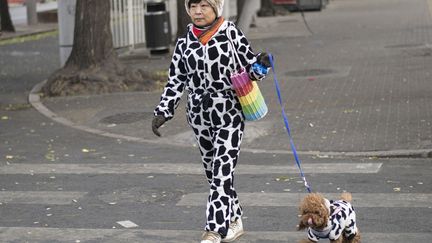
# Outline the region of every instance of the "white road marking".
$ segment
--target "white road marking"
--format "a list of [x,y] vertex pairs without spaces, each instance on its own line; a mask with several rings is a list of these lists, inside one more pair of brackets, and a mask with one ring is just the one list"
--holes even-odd
[[[196,163],[155,163],[143,164],[123,163],[111,164],[107,163],[103,164],[15,164],[5,165],[0,167],[0,174],[191,174],[202,175],[204,172],[201,163],[197,161]],[[329,173],[377,173],[380,169],[383,163],[309,163],[302,166],[305,173],[314,173],[318,174]],[[294,165],[253,165],[239,164],[236,170],[236,174],[252,174],[256,175],[269,174],[298,174],[298,168]]]
[[73,203],[73,200],[77,200],[87,194],[86,192],[79,192],[49,191],[0,191],[0,203],[21,204],[33,204],[56,205],[67,205]]
[[[202,231],[184,230],[170,230],[124,229],[86,229],[64,228],[48,228],[26,227],[0,227],[0,239],[4,242],[30,242],[34,243],[43,242],[84,242],[88,241],[109,243],[130,242],[161,243],[194,242],[199,241]],[[300,239],[306,237],[306,232],[266,231],[248,231],[236,242],[243,243],[258,243],[271,241],[290,242],[295,242]],[[396,243],[417,242],[428,242],[432,236],[432,233],[369,233],[363,232],[362,237],[364,242]]]
[[[352,193],[354,207],[388,207],[431,208],[432,206],[432,194],[410,193]],[[263,193],[258,192],[254,193],[239,193],[239,198],[243,206],[292,207],[298,207],[299,203],[306,193]],[[205,205],[207,198],[207,194],[203,193],[191,193],[183,196],[181,200],[177,204],[177,206],[200,206]],[[331,193],[323,193],[324,196],[330,199],[338,199],[341,194]]]

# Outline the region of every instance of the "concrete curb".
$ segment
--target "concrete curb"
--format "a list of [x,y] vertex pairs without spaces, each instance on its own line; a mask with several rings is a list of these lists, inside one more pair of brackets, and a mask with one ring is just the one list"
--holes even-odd
[[35,35],[43,34],[55,31],[59,30],[58,29],[57,27],[53,25],[52,27],[43,28],[29,31],[17,29],[16,32],[12,33],[5,33],[4,31],[3,35],[0,36],[0,41],[5,41],[17,38],[23,38]]
[[[65,118],[58,115],[49,109],[41,102],[40,97],[41,90],[46,81],[46,80],[34,86],[30,92],[28,99],[30,104],[40,113],[49,118],[63,125],[89,133],[112,138],[135,142],[157,144],[161,144],[182,147],[192,147],[188,145],[176,143],[171,143],[167,141],[159,141],[155,139],[153,140],[113,133],[108,132],[86,126],[76,124]],[[316,156],[320,158],[366,157],[369,158],[432,158],[432,150],[421,149],[419,150],[402,150],[380,151],[352,152],[333,152],[311,151],[297,151],[297,154],[301,155]],[[243,148],[241,152],[273,154],[293,154],[290,150],[267,150]]]
[[118,139],[123,139],[127,141],[143,142],[152,143],[157,143],[156,141],[150,140],[118,134],[111,133],[96,129],[91,128],[89,127],[76,124],[58,115],[49,109],[45,106],[43,104],[40,100],[40,94],[42,86],[46,83],[46,80],[34,86],[30,92],[28,100],[31,105],[39,112],[45,116],[63,125],[80,130],[90,133],[94,134],[113,138]]

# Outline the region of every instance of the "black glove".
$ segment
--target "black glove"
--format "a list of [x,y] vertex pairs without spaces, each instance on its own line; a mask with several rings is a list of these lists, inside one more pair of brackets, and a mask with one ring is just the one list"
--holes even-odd
[[260,53],[257,57],[257,62],[264,66],[268,68],[271,67],[270,58],[269,54],[265,52]]
[[154,134],[160,137],[161,135],[159,131],[158,130],[159,127],[163,125],[166,121],[166,120],[162,115],[158,115],[154,117],[152,121],[152,130]]

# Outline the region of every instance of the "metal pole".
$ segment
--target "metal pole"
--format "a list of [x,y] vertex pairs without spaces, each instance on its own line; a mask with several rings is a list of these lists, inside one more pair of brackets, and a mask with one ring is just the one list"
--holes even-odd
[[131,52],[134,48],[135,39],[134,38],[134,19],[133,8],[133,4],[132,0],[128,0],[127,3],[127,10],[128,30],[128,39],[129,51]]
[[74,36],[75,14],[76,0],[58,0],[58,9],[59,31],[59,44],[60,64],[62,68],[70,55],[72,49]]
[[26,0],[27,19],[27,24],[30,25],[35,25],[38,23],[37,16],[37,8],[36,10],[37,5],[36,0]]

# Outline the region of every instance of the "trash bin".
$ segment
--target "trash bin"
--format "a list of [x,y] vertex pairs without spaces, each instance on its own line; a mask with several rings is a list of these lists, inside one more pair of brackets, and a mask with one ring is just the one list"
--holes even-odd
[[320,11],[328,2],[328,0],[272,0],[273,3],[277,5],[282,5],[291,12],[298,11],[311,11],[316,10]]
[[147,1],[146,5],[147,7],[147,11],[145,14],[145,27],[146,45],[151,53],[164,53],[169,52],[169,49],[171,41],[171,29],[169,13],[166,9],[166,1]]

